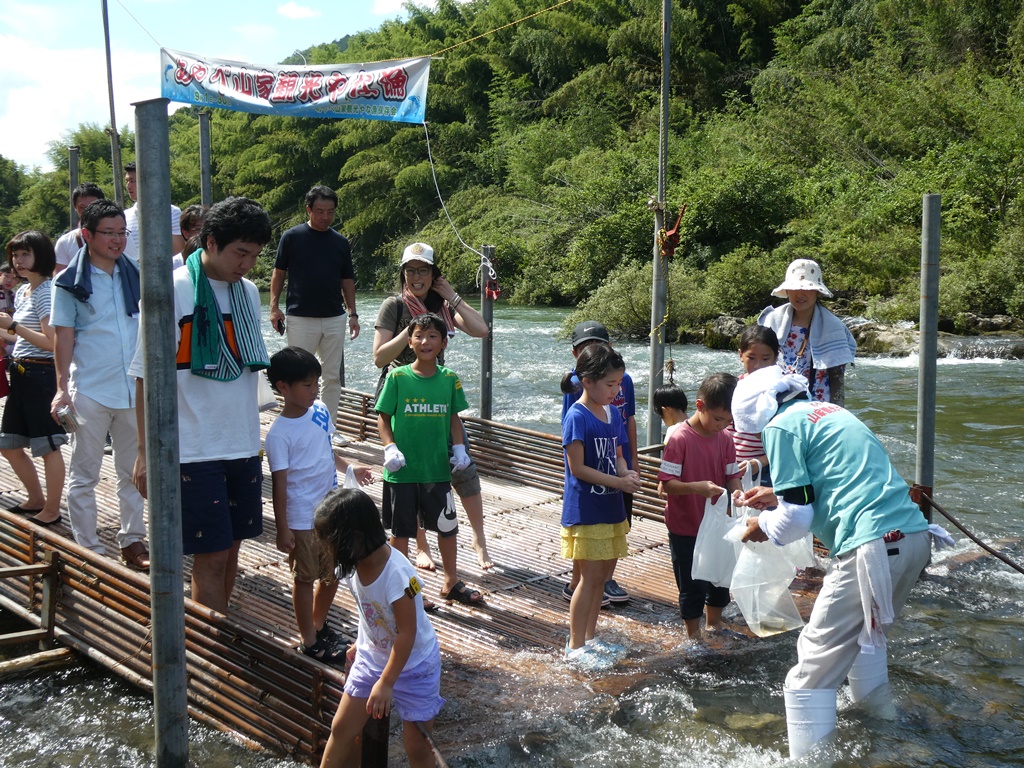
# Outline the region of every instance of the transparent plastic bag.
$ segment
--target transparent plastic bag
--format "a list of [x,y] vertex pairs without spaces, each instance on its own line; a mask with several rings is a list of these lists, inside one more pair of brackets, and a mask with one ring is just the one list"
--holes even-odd
[[[795,576],[797,567],[784,547],[778,547],[770,542],[752,543],[741,543],[734,568],[731,589],[732,595],[753,634],[764,637],[802,627],[804,622],[788,589]],[[730,538],[737,538],[738,525]]]
[[706,500],[704,514],[696,539],[691,574],[692,579],[707,581],[717,586],[726,587],[730,586],[738,551],[738,545],[726,536],[736,521],[728,516],[729,493],[723,492],[714,503],[710,498]]
[[268,411],[277,407],[278,403],[274,390],[270,384],[265,371],[257,371],[257,388],[258,406],[260,411]]
[[346,469],[346,473],[343,482],[342,487],[346,489],[359,489],[360,486],[355,474],[354,469],[350,464]]
[[756,475],[752,475],[751,462],[747,461],[747,466],[741,478],[741,486],[743,491],[747,491],[760,485],[762,472],[762,467],[758,464],[758,471]]

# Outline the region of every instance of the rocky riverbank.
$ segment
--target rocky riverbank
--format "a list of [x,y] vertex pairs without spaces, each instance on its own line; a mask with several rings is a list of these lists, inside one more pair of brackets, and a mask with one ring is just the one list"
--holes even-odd
[[[953,322],[940,323],[938,339],[938,357],[1024,359],[1024,337],[1020,322],[1006,316],[987,318],[964,313]],[[861,318],[843,317],[857,342],[859,355],[894,357],[905,357],[918,352],[919,334],[916,325],[908,323],[892,325],[872,322]],[[736,349],[745,323],[741,318],[723,316],[708,324],[702,331],[680,340],[703,344],[712,349]],[[966,334],[952,333],[953,328],[968,330]]]

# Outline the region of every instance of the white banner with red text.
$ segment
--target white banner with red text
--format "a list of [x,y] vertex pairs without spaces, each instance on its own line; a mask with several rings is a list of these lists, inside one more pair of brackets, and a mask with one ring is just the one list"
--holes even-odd
[[424,123],[430,63],[429,57],[363,64],[345,64],[265,66],[212,58],[161,48],[162,96],[176,102],[251,113],[327,118],[357,118],[412,123]]

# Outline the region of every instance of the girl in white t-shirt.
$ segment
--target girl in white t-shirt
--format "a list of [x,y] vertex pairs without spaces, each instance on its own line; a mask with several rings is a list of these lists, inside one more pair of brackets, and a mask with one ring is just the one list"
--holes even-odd
[[440,696],[440,654],[437,638],[423,608],[422,585],[406,556],[389,547],[378,509],[370,497],[360,490],[342,488],[331,491],[317,508],[313,527],[330,554],[339,577],[346,582],[355,599],[360,618],[356,644],[347,652],[351,665],[320,768],[348,765],[358,761],[356,741],[369,717],[386,718],[393,704],[403,720],[403,738],[410,766],[434,766],[432,750],[417,725],[432,733],[433,721],[445,701]]

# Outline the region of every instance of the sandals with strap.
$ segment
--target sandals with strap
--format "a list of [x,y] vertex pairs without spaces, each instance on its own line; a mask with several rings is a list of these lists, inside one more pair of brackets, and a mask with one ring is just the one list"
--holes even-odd
[[326,643],[330,646],[334,646],[341,639],[341,635],[335,631],[328,620],[324,622],[323,626],[318,630],[316,632],[317,641],[322,641]]
[[448,601],[460,603],[464,605],[475,605],[483,603],[483,597],[479,591],[467,587],[464,582],[460,580],[446,594],[442,589],[440,594]]
[[307,647],[300,645],[299,649],[304,654],[323,663],[330,664],[344,663],[346,658],[346,653],[347,649],[344,645],[340,646],[335,646],[319,638],[313,645]]

